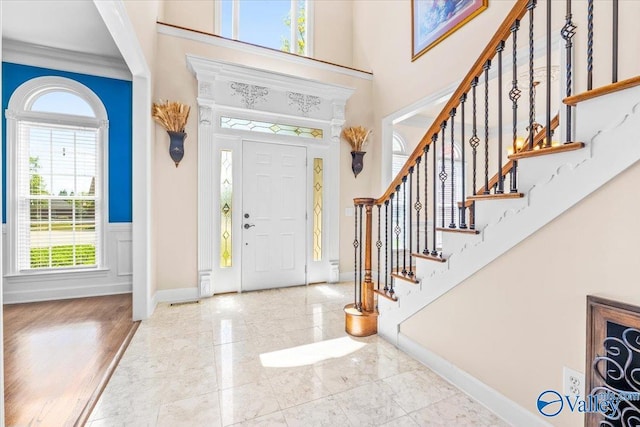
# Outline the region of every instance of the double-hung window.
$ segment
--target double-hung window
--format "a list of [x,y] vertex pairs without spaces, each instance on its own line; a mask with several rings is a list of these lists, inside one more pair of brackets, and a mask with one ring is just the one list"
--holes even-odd
[[8,214],[12,232],[11,239],[15,249],[12,268],[15,272],[52,269],[71,269],[100,266],[103,225],[103,190],[102,155],[106,130],[106,113],[97,96],[87,88],[71,80],[51,77],[35,79],[24,84],[14,92],[10,104],[7,133],[12,155],[10,197],[8,205]]
[[311,44],[309,26],[310,19],[309,0],[217,0],[216,7],[216,18],[217,33],[221,36],[261,46],[311,57]]

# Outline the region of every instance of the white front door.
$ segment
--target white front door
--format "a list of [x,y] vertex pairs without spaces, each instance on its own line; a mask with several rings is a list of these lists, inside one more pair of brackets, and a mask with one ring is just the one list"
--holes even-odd
[[242,290],[255,290],[305,284],[306,241],[305,236],[306,208],[306,148],[304,147],[247,141],[243,141],[242,216]]

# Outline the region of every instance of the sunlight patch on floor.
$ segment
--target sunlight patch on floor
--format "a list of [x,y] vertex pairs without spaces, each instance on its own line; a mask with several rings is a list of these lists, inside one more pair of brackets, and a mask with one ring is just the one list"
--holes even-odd
[[333,339],[290,348],[267,353],[261,353],[260,358],[261,362],[264,367],[270,367],[279,368],[304,366],[330,359],[343,357],[364,347],[366,343],[360,342],[348,337]]

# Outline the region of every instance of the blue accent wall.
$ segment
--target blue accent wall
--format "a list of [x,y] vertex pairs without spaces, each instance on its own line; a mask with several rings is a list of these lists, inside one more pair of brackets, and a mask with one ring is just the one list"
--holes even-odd
[[3,201],[2,222],[6,224],[6,119],[4,113],[7,109],[9,100],[14,91],[23,83],[36,77],[51,76],[65,77],[76,81],[90,88],[102,101],[107,111],[109,123],[109,139],[108,144],[109,150],[108,180],[109,208],[109,222],[131,222],[132,216],[132,83],[128,81],[80,74],[3,62],[2,67],[2,119],[4,132],[2,136],[2,171]]

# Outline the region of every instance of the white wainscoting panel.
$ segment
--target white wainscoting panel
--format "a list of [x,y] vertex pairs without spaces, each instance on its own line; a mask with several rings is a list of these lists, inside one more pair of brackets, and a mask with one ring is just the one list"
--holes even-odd
[[[8,275],[3,278],[3,295],[5,304],[85,297],[126,293],[132,292],[132,234],[131,223],[109,223],[105,234],[106,244],[105,263],[102,268],[60,272],[47,272],[18,275]],[[8,271],[6,254],[13,248],[7,248],[7,239],[3,239],[3,259],[4,271]],[[6,234],[6,227],[3,223],[2,232]]]

